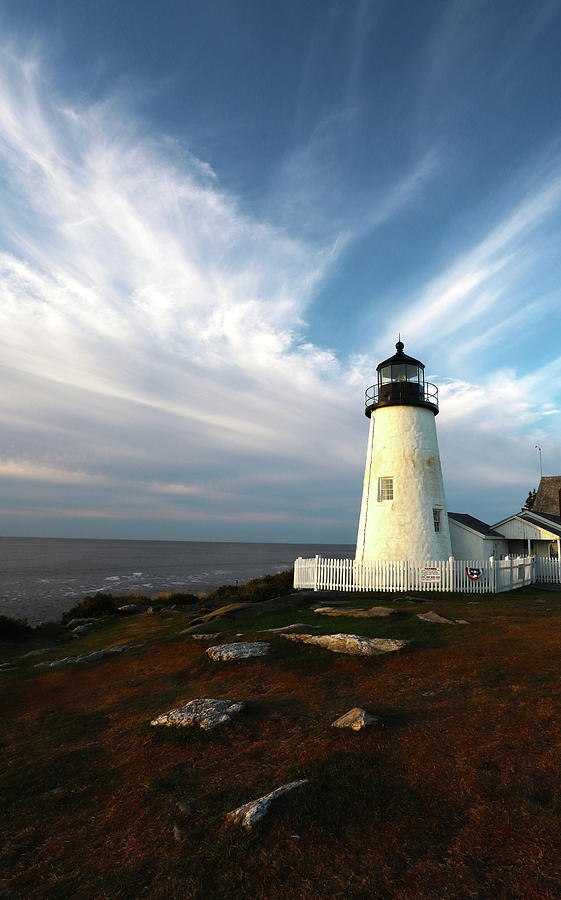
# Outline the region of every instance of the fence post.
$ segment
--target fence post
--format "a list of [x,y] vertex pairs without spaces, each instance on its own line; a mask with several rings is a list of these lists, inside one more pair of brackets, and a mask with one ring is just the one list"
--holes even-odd
[[315,559],[314,580],[314,591],[318,590],[319,567],[320,556],[316,555]]
[[496,593],[495,573],[494,562],[494,557],[492,554],[489,558],[489,584],[491,593]]

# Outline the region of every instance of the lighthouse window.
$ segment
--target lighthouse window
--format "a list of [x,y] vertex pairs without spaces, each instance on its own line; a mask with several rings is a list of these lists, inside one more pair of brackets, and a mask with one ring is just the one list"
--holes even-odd
[[440,532],[441,528],[441,510],[434,508],[433,510],[434,532]]
[[380,477],[378,480],[378,501],[380,502],[394,499],[394,492],[393,477]]

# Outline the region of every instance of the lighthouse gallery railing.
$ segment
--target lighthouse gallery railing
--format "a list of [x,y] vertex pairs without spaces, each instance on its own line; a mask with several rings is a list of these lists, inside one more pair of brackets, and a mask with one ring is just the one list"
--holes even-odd
[[548,560],[537,557],[507,557],[503,559],[473,560],[458,560],[454,559],[414,563],[406,561],[376,561],[358,562],[353,559],[331,559],[318,556],[310,559],[297,558],[294,568],[294,587],[317,590],[404,592],[402,591],[447,591],[471,593],[497,593],[514,589],[539,581],[561,581],[561,563],[557,560]]
[[433,383],[427,382],[423,383],[404,381],[402,382],[391,382],[371,385],[365,392],[365,404],[367,409],[383,401],[387,402],[408,404],[416,400],[438,407],[438,388]]

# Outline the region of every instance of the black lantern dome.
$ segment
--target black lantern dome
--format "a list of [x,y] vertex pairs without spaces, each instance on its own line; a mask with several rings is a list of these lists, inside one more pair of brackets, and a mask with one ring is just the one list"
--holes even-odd
[[438,391],[436,386],[424,380],[424,364],[418,360],[403,353],[404,345],[400,339],[396,344],[396,354],[380,363],[377,367],[378,379],[377,384],[367,389],[365,414],[369,417],[375,409],[386,406],[405,405],[419,406],[431,409],[434,414],[438,415]]

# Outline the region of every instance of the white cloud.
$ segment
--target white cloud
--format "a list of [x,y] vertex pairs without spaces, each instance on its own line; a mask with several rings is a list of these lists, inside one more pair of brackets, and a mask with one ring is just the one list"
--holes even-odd
[[[188,154],[169,153],[167,141],[150,139],[116,100],[90,108],[65,105],[43,77],[39,60],[30,65],[4,53],[0,58],[2,89],[0,96],[0,164],[6,176],[0,188],[10,226],[8,239],[0,250],[0,340],[5,377],[0,396],[0,416],[10,430],[13,453],[0,469],[4,481],[28,481],[19,502],[44,518],[48,495],[56,513],[75,508],[82,519],[122,504],[124,516],[131,505],[136,516],[235,521],[292,521],[304,512],[256,508],[268,468],[272,485],[290,482],[290,471],[316,467],[321,446],[320,469],[332,471],[346,451],[341,437],[323,441],[324,414],[337,415],[346,401],[340,363],[330,351],[303,340],[302,316],[311,295],[337,256],[337,236],[325,246],[298,239],[272,224],[252,219],[220,185],[210,166]],[[158,506],[157,495],[181,506]]]
[[[424,344],[435,335],[440,339],[464,331],[467,325],[475,325],[479,332],[478,341],[490,340],[497,323],[505,336],[507,323],[514,327],[523,316],[535,314],[535,305],[517,294],[518,282],[530,271],[544,265],[543,236],[539,228],[547,224],[558,232],[557,222],[561,209],[561,176],[552,171],[542,174],[541,182],[523,200],[514,200],[514,208],[470,250],[460,252],[455,259],[425,285],[409,303],[402,306],[384,329],[383,342],[388,343],[403,322],[407,321],[407,338],[411,343]],[[465,352],[466,344],[462,339],[461,352]],[[550,267],[546,255],[544,263]],[[546,245],[545,254],[550,251]]]
[[[0,415],[5,437],[0,473],[4,491],[0,528],[9,533],[11,516],[33,521],[107,519],[114,523],[113,535],[134,536],[134,521],[170,522],[171,535],[198,538],[197,523],[223,524],[225,529],[205,532],[212,537],[354,538],[368,425],[362,414],[363,389],[372,381],[376,359],[360,352],[347,361],[310,340],[305,325],[306,308],[351,240],[382,224],[404,208],[436,174],[439,158],[431,153],[361,206],[369,214],[331,218],[309,201],[329,191],[316,166],[342,117],[326,122],[309,145],[289,158],[279,190],[295,208],[325,219],[321,230],[277,226],[287,206],[266,222],[253,217],[220,184],[217,172],[167,139],[149,138],[118,98],[93,107],[69,105],[46,80],[40,59],[26,63],[5,53],[0,56],[0,196],[8,225],[0,252],[0,344],[4,377],[0,381]],[[521,386],[516,374],[490,372],[488,380],[446,381],[441,373],[443,415],[439,418],[444,468],[454,496],[465,497],[465,473],[480,497],[487,484],[513,485],[512,497],[525,480],[525,429],[542,428],[546,417],[555,429],[556,407],[546,385],[561,374],[561,358],[529,376]],[[502,312],[485,334],[471,334],[466,344],[472,351],[541,310],[539,304],[504,315],[503,300],[521,269],[518,249],[560,203],[561,183],[553,177],[468,252],[464,252],[426,285],[419,301],[406,303],[410,345],[454,332],[485,313]],[[376,345],[387,356],[403,318],[401,313],[375,330]],[[505,440],[513,462],[510,483],[504,474]],[[532,392],[544,394],[536,407]]]

